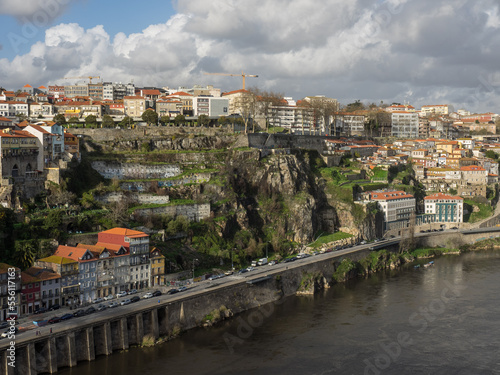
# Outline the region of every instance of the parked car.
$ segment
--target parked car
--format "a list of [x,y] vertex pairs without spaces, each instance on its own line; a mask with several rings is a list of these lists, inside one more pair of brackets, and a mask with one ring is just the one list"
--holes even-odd
[[127,305],[131,303],[131,299],[126,299],[120,302],[122,303],[119,304],[123,305]]
[[85,311],[82,309],[80,309],[73,313],[73,316],[76,317],[84,316],[85,315]]
[[252,266],[251,266],[247,268],[248,273],[249,272],[254,270],[256,269]]
[[70,319],[74,317],[74,315],[69,313],[62,315],[61,318],[62,321]]
[[15,327],[13,332],[9,329],[4,332],[0,335],[3,338],[7,337],[12,333],[17,334],[18,330],[18,329],[19,328]]
[[108,305],[108,308],[112,308],[120,306],[120,303],[116,301],[112,302]]
[[104,301],[102,297],[101,299],[100,297],[98,298],[94,300],[93,299],[93,303],[102,303]]
[[34,314],[40,314],[44,313],[48,311],[48,309],[44,307],[41,307],[37,309],[34,312]]
[[158,290],[156,291],[155,291],[152,293],[153,297],[157,297],[162,295],[162,292]]
[[123,292],[120,292],[116,294],[116,298],[118,298],[123,297],[127,295],[127,292],[125,291],[121,291]]
[[188,289],[186,286],[183,286],[178,288],[178,292],[182,292]]
[[88,315],[96,312],[96,309],[92,306],[90,307],[89,308],[85,310],[85,314]]
[[226,271],[225,274],[227,276],[231,275],[235,272],[231,270],[230,271]]
[[9,325],[9,323],[7,322],[4,322],[0,323],[0,329],[3,329],[8,327]]
[[60,307],[60,305],[59,304],[56,304],[52,305],[49,309],[49,311],[53,311],[59,309]]
[[135,289],[133,289],[129,291],[128,294],[129,295],[136,294],[138,291]]
[[130,299],[132,303],[140,301],[140,297],[139,296],[135,296]]
[[49,324],[53,324],[57,323],[61,321],[61,317],[60,317],[54,316],[56,317],[53,317],[50,319],[48,321]]
[[106,305],[102,304],[101,304],[97,307],[97,311],[102,311],[106,309],[107,307]]
[[104,297],[104,300],[107,301],[112,299],[116,297],[112,294],[107,295],[109,296]]
[[278,264],[277,263],[277,261],[275,260],[273,260],[269,262],[268,265],[271,266]]
[[153,293],[152,292],[148,292],[141,297],[145,299],[151,298],[153,297]]
[[179,290],[175,288],[170,289],[167,293],[167,294],[171,295],[169,294],[175,294],[179,292]]
[[240,274],[248,272],[248,270],[249,269],[246,268],[239,270],[238,274],[239,273]]

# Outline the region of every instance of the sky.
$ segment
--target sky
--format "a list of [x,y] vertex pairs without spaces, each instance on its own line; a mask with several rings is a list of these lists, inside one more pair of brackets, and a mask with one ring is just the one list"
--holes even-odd
[[241,89],[241,77],[206,75],[206,72],[255,74],[259,77],[246,79],[247,86],[277,92],[297,100],[309,95],[323,95],[337,99],[344,105],[359,99],[365,103],[408,103],[418,108],[422,105],[447,104],[474,112],[500,112],[500,2],[496,0],[167,0],[134,1],[59,0],[0,0],[0,87],[15,90],[27,84],[34,86],[73,83],[63,77],[100,76],[103,81],[132,82],[137,86],[152,86],[176,88],[210,84],[227,91]]

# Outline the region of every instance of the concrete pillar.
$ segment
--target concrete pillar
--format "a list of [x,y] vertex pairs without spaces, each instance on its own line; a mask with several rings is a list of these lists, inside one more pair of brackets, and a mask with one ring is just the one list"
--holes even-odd
[[50,337],[48,340],[48,352],[47,350],[48,356],[47,360],[48,364],[48,372],[51,373],[56,373],[57,371],[57,356],[56,341],[55,337]]
[[76,348],[75,332],[69,332],[67,336],[67,355],[68,361],[67,366],[71,367],[75,367],[77,365]]
[[104,353],[105,355],[109,355],[113,352],[112,345],[111,326],[109,321],[104,324],[103,328],[104,344]]
[[83,344],[85,345],[84,350],[84,356],[85,360],[90,361],[96,360],[95,359],[95,351],[94,340],[93,327],[89,327],[84,330],[84,335],[85,341]]
[[[4,350],[1,354],[1,369],[0,373],[7,375],[14,375],[15,373],[15,369],[20,367],[18,361],[19,356],[17,352],[15,356],[16,358],[15,365],[16,367],[9,366],[9,362],[12,360],[8,358],[9,354],[9,350]],[[31,375],[35,375],[37,374],[29,371],[24,373]]]
[[122,350],[125,350],[129,348],[129,341],[127,323],[127,318],[122,318],[121,317],[119,326],[120,334],[120,346]]
[[[26,366],[23,372],[23,374],[32,375],[37,375],[38,371],[36,357],[35,344],[33,343],[29,343],[28,345],[24,347],[25,353],[26,362],[25,365]],[[18,368],[19,364],[17,360],[16,361],[16,368]],[[12,372],[10,373],[14,373],[16,372]]]
[[159,337],[159,332],[158,315],[158,311],[157,309],[153,309],[151,312],[150,325],[151,323],[151,332],[155,339],[158,339]]
[[143,319],[142,312],[141,312],[137,314],[135,318],[136,320],[136,337],[137,343],[139,346],[142,342],[144,335]]

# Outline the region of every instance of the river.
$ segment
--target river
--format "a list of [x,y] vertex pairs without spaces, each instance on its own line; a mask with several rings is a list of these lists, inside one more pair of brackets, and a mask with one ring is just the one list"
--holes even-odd
[[442,256],[432,267],[416,269],[411,266],[338,285],[312,297],[288,297],[279,304],[270,304],[243,314],[210,328],[195,329],[183,334],[178,338],[151,348],[133,348],[125,352],[97,358],[94,362],[79,364],[76,368],[60,370],[61,375],[219,374],[407,374],[500,374],[500,252],[491,251]]

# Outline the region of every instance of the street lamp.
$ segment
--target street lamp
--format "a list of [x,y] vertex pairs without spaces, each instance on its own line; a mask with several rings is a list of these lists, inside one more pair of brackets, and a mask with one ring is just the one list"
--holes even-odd
[[194,283],[195,273],[195,261],[198,261],[198,259],[193,259],[193,265],[192,269],[193,273],[193,281]]

